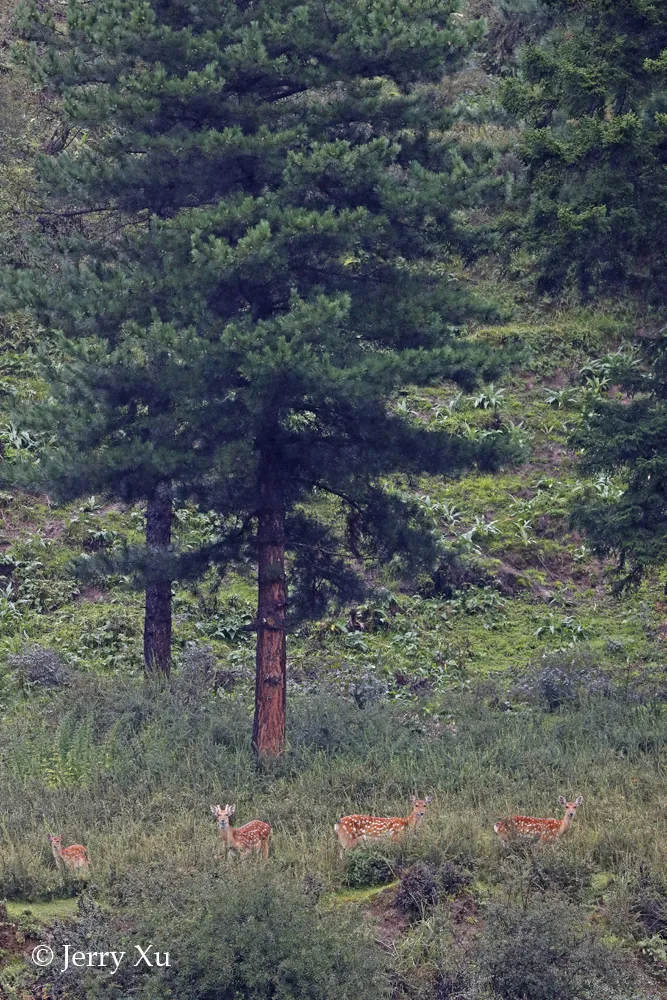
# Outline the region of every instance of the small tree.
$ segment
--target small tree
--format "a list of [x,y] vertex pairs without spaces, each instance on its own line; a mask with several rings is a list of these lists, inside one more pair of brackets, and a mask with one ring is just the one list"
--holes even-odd
[[[214,562],[223,566],[247,544],[258,562],[257,689],[254,742],[259,754],[278,754],[284,745],[287,611],[286,553],[300,582],[296,603],[320,609],[331,595],[359,589],[365,556],[387,560],[400,551],[422,565],[432,557],[434,538],[414,503],[390,486],[387,476],[396,471],[453,474],[476,463],[496,466],[506,450],[502,431],[463,439],[410,420],[392,405],[399,387],[448,379],[467,386],[497,366],[485,347],[461,339],[461,323],[479,310],[444,265],[448,252],[470,246],[469,234],[453,213],[478,194],[482,180],[444,137],[452,119],[436,92],[443,71],[459,64],[478,28],[456,17],[454,0],[261,0],[232,3],[204,0],[191,10],[176,0],[103,4],[69,0],[67,32],[57,31],[48,16],[32,10],[27,31],[46,49],[27,47],[23,55],[38,76],[62,94],[64,112],[80,137],[54,159],[41,160],[41,178],[54,212],[104,224],[83,222],[76,237],[58,245],[58,276],[13,276],[13,290],[48,326],[63,331],[65,364],[50,364],[51,397],[32,417],[57,438],[39,473],[71,496],[94,485],[125,500],[147,500],[147,553],[128,554],[150,581],[146,616],[158,624],[156,637],[147,639],[147,660],[166,670],[170,581]],[[200,552],[177,557],[169,543],[173,497],[188,495],[223,514],[229,530]],[[339,525],[345,522],[351,557],[342,552]]]
[[639,583],[648,569],[667,565],[667,333],[663,330],[659,335],[643,338],[638,363],[614,374],[614,379],[624,391],[625,398],[599,398],[586,411],[582,425],[572,441],[579,448],[582,469],[587,472],[620,473],[625,479],[624,489],[617,492],[591,490],[586,499],[578,503],[573,515],[575,525],[585,530],[598,552],[604,555],[615,554],[618,558],[616,575],[618,588]]

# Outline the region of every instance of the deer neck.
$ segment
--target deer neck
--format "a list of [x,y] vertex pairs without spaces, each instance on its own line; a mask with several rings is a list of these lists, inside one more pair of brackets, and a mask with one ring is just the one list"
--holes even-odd
[[568,818],[567,813],[562,820],[558,832],[559,836],[569,830],[571,826],[572,822],[572,818]]
[[60,865],[62,862],[62,857],[59,849],[56,845],[52,843],[51,846],[52,853],[57,865]]
[[417,815],[416,811],[413,811],[406,821],[409,828],[414,829],[420,824],[421,818]]
[[234,835],[230,824],[228,822],[225,826],[219,825],[219,829],[220,835],[225,843],[229,845],[234,839]]

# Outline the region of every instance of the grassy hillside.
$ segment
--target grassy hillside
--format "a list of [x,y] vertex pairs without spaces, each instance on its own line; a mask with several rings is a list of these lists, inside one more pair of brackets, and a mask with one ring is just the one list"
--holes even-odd
[[[510,423],[524,442],[525,463],[495,476],[470,474],[459,479],[396,481],[394,488],[418,496],[446,547],[438,574],[406,582],[396,565],[373,572],[381,593],[373,607],[358,609],[359,629],[348,628],[349,608],[336,617],[301,628],[289,641],[293,681],[317,674],[358,674],[372,668],[394,689],[397,673],[425,681],[435,689],[465,678],[520,667],[547,650],[584,642],[604,658],[632,667],[660,661],[661,590],[657,580],[621,601],[611,595],[603,566],[568,526],[568,515],[585,489],[608,493],[618,488],[611,479],[587,483],[578,473],[566,439],[590,393],[614,391],[605,375],[605,357],[622,347],[646,319],[621,306],[557,309],[507,302],[510,319],[504,324],[472,331],[495,347],[519,341],[525,351],[521,370],[512,370],[503,382],[467,396],[443,386],[402,395],[395,404],[417,419],[476,435]],[[58,651],[67,662],[84,671],[139,671],[141,600],[127,579],[88,583],[72,573],[72,561],[87,553],[106,551],[139,537],[143,514],[94,497],[58,510],[45,497],[3,496],[0,652],[5,659],[30,641]],[[181,651],[192,642],[209,644],[220,667],[246,678],[252,665],[252,636],[239,630],[253,618],[254,568],[248,564],[223,581],[211,576],[202,584],[176,593],[176,643]],[[0,372],[5,399],[40,394],[30,341],[6,334]],[[178,542],[191,545],[215,533],[215,519],[188,508],[177,513]],[[27,432],[6,422],[0,428],[6,461],[33,444]]]
[[[253,567],[240,565],[232,576],[176,593],[176,636],[181,662],[169,691],[146,691],[141,678],[141,600],[127,579],[85,584],[71,573],[72,558],[119,544],[139,530],[143,512],[107,506],[100,497],[59,510],[46,497],[2,496],[2,699],[0,796],[4,804],[0,859],[0,889],[20,930],[6,953],[3,987],[12,999],[33,996],[32,973],[12,956],[42,935],[53,941],[131,936],[136,925],[167,941],[187,969],[207,921],[180,919],[203,906],[224,924],[252,911],[263,893],[282,900],[311,928],[316,947],[358,948],[372,967],[360,985],[352,968],[339,971],[344,985],[357,994],[370,987],[405,997],[650,997],[667,995],[662,983],[667,935],[667,891],[663,842],[665,739],[661,588],[656,580],[622,600],[611,595],[603,566],[568,528],[567,514],[582,489],[614,490],[613,481],[586,483],[578,475],[565,439],[587,393],[605,391],[604,357],[621,346],[645,319],[623,305],[543,308],[510,299],[505,324],[471,331],[494,345],[521,341],[525,356],[503,382],[465,398],[442,385],[395,401],[419,420],[447,422],[474,435],[511,420],[524,440],[526,462],[499,475],[395,483],[420,498],[448,545],[434,577],[406,581],[395,566],[384,566],[375,581],[381,588],[374,603],[302,627],[290,640],[290,750],[276,767],[256,771],[249,746],[253,655],[251,634],[240,631],[253,615]],[[406,814],[412,792],[436,795],[421,832],[400,845],[339,856],[332,823],[346,811]],[[509,812],[559,816],[558,794],[585,796],[571,835],[550,848],[507,851],[495,841],[493,822]],[[226,861],[208,808],[213,802],[237,802],[238,823],[264,817],[274,828],[270,865]],[[81,883],[56,871],[46,838],[48,829],[88,846],[93,859],[92,896],[63,931],[48,930],[48,907],[81,893]],[[41,392],[27,334],[6,331],[1,374],[6,395]],[[196,541],[215,529],[214,519],[186,509],[177,516],[180,539]],[[102,982],[94,971],[56,981],[47,970],[37,980],[74,996]],[[177,982],[126,975],[126,991],[184,989]],[[32,443],[20,428],[3,425],[4,459]],[[484,292],[489,276],[460,274]],[[316,957],[307,948],[301,958],[310,976]],[[224,951],[217,974],[232,975]],[[244,979],[236,992],[257,996]]]
[[[398,562],[366,569],[375,597],[362,607],[343,607],[295,629],[288,643],[288,749],[279,761],[257,766],[250,747],[254,661],[255,567],[250,562],[176,590],[174,600],[175,669],[168,685],[152,688],[141,671],[143,598],[129,578],[94,579],[82,572],[82,558],[143,539],[144,511],[93,497],[60,508],[48,497],[0,491],[0,1000],[378,1000],[649,1000],[667,996],[667,889],[665,837],[667,738],[664,583],[656,576],[622,598],[611,593],[609,569],[569,527],[569,514],[587,491],[610,497],[620,486],[613,478],[584,479],[567,439],[591,397],[614,393],[608,360],[655,318],[634,302],[536,301],[528,285],[526,260],[516,259],[510,274],[493,261],[468,269],[452,264],[450,277],[500,305],[501,322],[469,328],[470,337],[521,357],[498,382],[465,396],[446,384],[402,393],[393,404],[411,418],[476,436],[512,425],[525,460],[494,475],[392,480],[391,487],[419,500],[442,544],[437,570],[411,579]],[[36,97],[14,77],[0,73],[0,228],[7,236],[0,258],[23,264],[29,255],[29,220],[15,212],[30,196],[32,153],[63,141],[49,96]],[[0,319],[0,459],[10,463],[39,444],[9,417],[14,402],[44,395],[35,355],[44,333],[16,314]],[[489,0],[471,0],[463,9],[490,17],[494,50],[444,85],[444,100],[468,99],[493,86],[486,63],[512,59],[536,5],[526,0],[521,19]],[[410,794],[435,796],[420,830],[398,843],[358,849],[341,858],[332,826],[343,813],[408,814]],[[28,960],[33,947],[131,950],[148,942],[172,955],[172,967],[120,971],[37,969]],[[492,832],[495,820],[512,813],[561,817],[558,795],[585,798],[570,833],[554,844],[504,847]],[[226,858],[209,807],[235,802],[237,824],[261,817],[273,827],[270,860]],[[56,868],[46,837],[50,831],[89,848],[93,873],[82,881]],[[182,546],[199,544],[217,533],[216,517],[188,507],[177,511],[175,540]],[[514,139],[502,126],[460,127],[505,151]],[[330,503],[313,499],[333,522],[341,513]]]

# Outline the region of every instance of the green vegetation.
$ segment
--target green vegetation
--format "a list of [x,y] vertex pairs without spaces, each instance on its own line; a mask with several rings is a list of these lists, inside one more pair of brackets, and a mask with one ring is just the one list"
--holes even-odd
[[[9,60],[0,75],[0,264],[3,268],[0,365],[0,903],[0,996],[9,1000],[320,1000],[653,1000],[667,996],[666,764],[663,368],[664,15],[656,3],[471,0],[468,4],[366,0],[324,3],[112,3],[62,4],[42,3],[18,21],[19,64],[44,71],[40,93]],[[282,483],[288,592],[285,750],[259,761],[253,747],[258,551],[255,471],[268,404],[277,421],[283,462],[269,464]],[[26,959],[36,943],[98,952],[149,943],[173,962],[148,969],[37,969]],[[344,814],[407,815],[411,795],[434,795],[419,832],[341,854],[332,826]],[[492,825],[507,815],[561,816],[560,794],[584,799],[569,834],[551,844],[500,844]],[[227,857],[209,808],[235,802],[238,826],[257,817],[272,825],[270,859]],[[170,677],[145,676],[145,587],[160,586],[171,612]],[[81,878],[55,865],[46,834],[89,848],[91,875]],[[165,485],[170,533],[146,551],[155,489]],[[62,213],[103,205],[91,218]]]
[[51,924],[57,920],[62,920],[73,916],[77,910],[76,899],[71,898],[53,899],[48,901],[32,902],[6,902],[6,909],[10,918],[18,923],[26,917],[35,922],[40,922],[46,925]]
[[555,15],[556,25],[537,42],[525,48],[522,58],[523,73],[506,84],[503,95],[505,108],[527,124],[521,139],[521,155],[526,165],[525,192],[528,212],[521,224],[523,247],[531,253],[533,266],[539,270],[539,287],[552,290],[574,282],[585,294],[604,286],[640,288],[656,305],[665,301],[665,229],[664,170],[667,121],[667,14],[661,0],[627,0],[621,4],[602,0],[556,0],[545,5]]
[[[183,701],[178,693],[144,694],[111,678],[80,678],[66,691],[36,696],[4,720],[2,798],[17,804],[6,817],[0,859],[0,892],[13,899],[61,898],[82,888],[54,867],[45,836],[49,826],[89,845],[94,868],[73,926],[46,939],[76,941],[96,927],[94,939],[128,941],[127,918],[160,948],[171,947],[178,955],[178,970],[119,980],[132,996],[161,983],[175,990],[195,971],[206,948],[206,932],[197,941],[198,911],[205,899],[221,945],[254,955],[248,938],[236,943],[224,932],[261,902],[268,932],[283,902],[297,921],[321,921],[311,953],[301,951],[299,984],[326,973],[326,952],[346,933],[357,971],[341,969],[350,984],[364,963],[378,963],[364,976],[393,974],[427,994],[441,974],[505,981],[502,970],[519,922],[530,938],[547,920],[547,938],[569,943],[572,965],[597,982],[622,973],[637,977],[636,995],[642,997],[646,940],[655,953],[665,924],[664,842],[661,837],[667,717],[660,697],[623,688],[622,678],[603,691],[591,667],[556,710],[540,698],[537,687],[442,693],[426,714],[414,706],[380,702],[363,709],[341,696],[293,694],[286,755],[267,772],[254,766],[247,719],[252,706],[251,694]],[[420,834],[340,858],[331,826],[340,813],[362,809],[401,814],[414,787],[435,792]],[[539,815],[553,815],[559,791],[582,794],[585,802],[568,838],[539,850],[504,849],[493,836],[493,821],[512,809]],[[274,829],[270,862],[225,859],[208,806],[222,797],[236,802],[241,821],[257,816],[269,819]],[[359,933],[358,923],[369,906],[375,936],[391,935],[397,948],[388,966]],[[367,890],[387,885],[387,869],[397,871],[410,892],[407,902],[391,887],[382,895]],[[513,959],[512,976],[530,976],[530,970]],[[562,660],[550,669],[570,676],[575,672]],[[554,968],[554,981],[567,974],[568,964]],[[349,892],[350,877],[368,888]],[[289,934],[275,944],[291,951]],[[508,986],[496,987],[499,996],[512,996]]]

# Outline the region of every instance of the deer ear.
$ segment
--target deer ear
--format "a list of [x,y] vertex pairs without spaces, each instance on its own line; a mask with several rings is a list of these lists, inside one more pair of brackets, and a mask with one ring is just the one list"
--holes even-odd
[[425,800],[425,804],[430,804],[430,803],[433,799],[433,795],[428,795]]
[[575,806],[579,807],[583,804],[584,798],[583,800],[583,796],[578,796],[575,801]]
[[236,806],[236,804],[233,804],[228,806],[227,807],[228,815],[232,816],[235,812]]
[[558,800],[560,805],[565,806],[567,806],[567,799],[562,795],[560,795]]
[[416,800],[416,796],[414,795],[410,795],[409,798],[410,803],[414,804]]
[[220,807],[219,806],[211,805],[210,808],[211,812],[215,815],[217,815],[220,809]]

